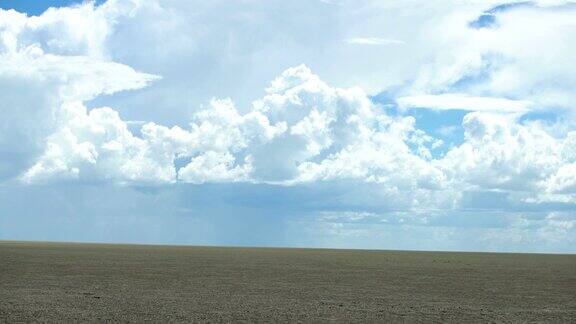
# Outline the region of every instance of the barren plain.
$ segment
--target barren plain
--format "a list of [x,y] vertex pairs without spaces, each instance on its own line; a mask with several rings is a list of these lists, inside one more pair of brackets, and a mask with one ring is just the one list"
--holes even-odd
[[352,250],[263,248],[239,248],[13,242],[0,242],[0,322],[326,322],[330,321],[347,322],[576,322],[576,255],[421,252]]

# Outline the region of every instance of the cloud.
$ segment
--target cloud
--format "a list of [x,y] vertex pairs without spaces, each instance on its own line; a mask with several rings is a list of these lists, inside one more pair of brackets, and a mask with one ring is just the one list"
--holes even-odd
[[549,184],[548,191],[555,193],[572,193],[576,192],[576,163],[572,163],[567,165],[562,166],[553,177],[549,180]]
[[36,163],[24,173],[23,178],[24,182],[42,182],[49,179],[64,180],[82,180],[90,182],[112,181],[117,182],[130,181],[149,182],[153,183],[174,181],[173,156],[166,154],[163,148],[157,149],[152,142],[136,137],[129,131],[125,122],[120,119],[117,112],[109,108],[92,109],[89,113],[84,106],[78,103],[70,103],[61,107],[65,115],[62,127],[56,132],[48,137],[46,150]]
[[479,111],[502,113],[511,113],[522,114],[528,112],[532,103],[528,101],[512,100],[502,98],[480,97],[469,96],[464,94],[442,94],[440,95],[426,95],[403,97],[398,98],[397,102],[400,107],[404,109],[415,108],[419,108],[439,110],[456,110]]
[[264,97],[255,101],[250,110],[242,114],[230,99],[215,100],[194,115],[188,128],[168,127],[152,123],[142,125],[139,137],[131,133],[126,124],[112,108],[86,109],[80,102],[61,106],[66,117],[61,129],[48,137],[46,150],[39,160],[23,175],[23,180],[30,183],[41,182],[77,181],[84,183],[162,184],[180,182],[197,184],[242,182],[247,183],[297,186],[325,182],[353,182],[361,184],[375,183],[398,203],[410,197],[403,208],[437,209],[460,203],[459,191],[500,191],[516,194],[506,209],[539,196],[542,201],[576,201],[573,193],[573,180],[570,172],[574,142],[572,131],[564,139],[551,136],[539,123],[519,124],[517,116],[480,112],[468,113],[463,120],[464,142],[448,150],[442,158],[433,159],[429,151],[438,144],[434,138],[415,127],[414,117],[389,116],[359,89],[342,89],[330,87],[303,65],[288,69],[271,82]]
[[[569,6],[511,5],[509,9],[495,12],[499,23],[492,28],[479,30],[469,27],[469,23],[501,3],[497,1],[436,1],[426,3],[424,11],[422,1],[411,0],[397,3],[338,1],[336,5],[328,6],[319,1],[284,3],[251,2],[247,4],[206,3],[201,1],[131,1],[129,8],[114,9],[124,2],[107,2],[108,10],[97,8],[97,12],[122,12],[112,18],[102,37],[91,37],[96,45],[90,45],[103,55],[113,55],[115,61],[164,77],[162,82],[135,95],[128,94],[99,98],[98,105],[112,106],[129,119],[144,119],[172,125],[183,125],[193,112],[214,97],[232,97],[238,106],[245,107],[262,95],[262,89],[275,75],[289,67],[304,63],[331,85],[344,88],[358,86],[371,95],[391,88],[397,90],[399,96],[435,95],[447,93],[461,93],[473,97],[504,98],[535,103],[535,109],[571,109],[571,85],[574,68],[567,58],[574,49],[570,46],[572,10]],[[347,46],[346,41],[375,44],[389,43],[396,40],[408,41],[403,46]],[[532,44],[543,44],[556,51],[530,51]],[[304,14],[288,14],[279,19],[278,12],[295,12],[299,6]],[[101,14],[95,16],[105,19],[113,14]],[[554,35],[564,35],[565,42]],[[152,29],[151,20],[159,27]],[[529,28],[531,32],[523,33],[524,28]],[[147,107],[136,110],[129,107]],[[218,15],[223,19],[212,19]]]
[[[443,176],[426,162],[427,145],[432,145],[432,138],[414,128],[414,118],[398,118],[388,116],[359,89],[340,89],[330,87],[303,65],[288,69],[272,82],[267,95],[255,101],[250,112],[241,115],[231,100],[213,100],[209,106],[195,114],[188,130],[177,126],[170,128],[152,123],[145,124],[140,131],[141,137],[134,136],[116,112],[109,108],[87,109],[79,102],[62,105],[63,116],[61,129],[48,138],[46,151],[37,163],[25,173],[24,180],[28,182],[44,181],[51,178],[80,179],[87,181],[124,181],[167,182],[181,181],[194,183],[234,181],[286,184],[323,180],[354,179],[378,182],[401,187],[439,187]],[[176,157],[189,161],[177,171],[174,163]],[[413,153],[410,143],[415,143],[419,150]]]
[[401,45],[405,44],[405,42],[400,40],[383,38],[373,37],[361,37],[357,38],[350,38],[345,40],[345,42],[349,44],[362,45]]
[[155,75],[138,72],[129,66],[106,59],[103,43],[105,36],[113,26],[113,19],[123,14],[129,3],[117,7],[111,2],[96,9],[91,2],[72,8],[52,9],[37,17],[30,17],[14,11],[0,10],[0,85],[3,90],[0,94],[0,101],[3,107],[3,117],[0,123],[0,150],[5,157],[0,164],[0,180],[13,179],[32,166],[45,148],[51,134],[66,126],[66,109],[60,109],[71,102],[86,101],[101,95],[108,95],[121,91],[141,88],[158,79]]
[[106,48],[106,42],[111,35],[118,20],[131,16],[142,6],[139,0],[120,1],[112,0],[96,7],[93,1],[87,1],[80,5],[75,5],[70,7],[50,8],[41,15],[28,17],[26,14],[17,12],[13,10],[0,10],[0,27],[2,34],[0,41],[0,48],[3,52],[14,53],[33,45],[42,49],[46,52],[56,55],[65,56],[80,55],[103,59],[109,55]]
[[[489,28],[479,28],[467,25],[473,18],[482,19],[485,14],[477,14],[466,10],[456,11],[441,18],[438,24],[425,32],[439,48],[429,56],[429,63],[422,65],[411,89],[407,90],[408,97],[425,93],[429,94],[462,93],[472,97],[504,98],[532,103],[532,109],[555,111],[555,113],[567,112],[574,116],[574,97],[571,89],[576,83],[575,75],[576,67],[570,58],[576,51],[571,40],[576,34],[576,7],[565,2],[555,4],[551,2],[536,5],[518,3],[496,7],[488,10],[491,23]],[[535,50],[535,46],[546,50]]]
[[[154,213],[197,215],[230,214],[238,207],[246,215],[256,212],[263,219],[279,210],[297,224],[309,224],[319,238],[311,237],[308,242],[346,242],[345,237],[358,237],[358,246],[392,244],[403,235],[426,234],[428,238],[408,246],[424,246],[436,240],[448,248],[467,242],[466,236],[481,234],[471,245],[497,249],[500,241],[511,246],[565,246],[574,232],[576,135],[571,117],[574,67],[571,61],[574,11],[572,7],[543,6],[514,6],[493,13],[496,24],[480,28],[468,25],[493,5],[475,1],[425,3],[414,1],[396,3],[341,1],[332,7],[318,2],[229,4],[173,1],[109,1],[97,7],[89,2],[69,8],[52,9],[37,18],[0,9],[0,103],[3,109],[0,127],[0,190],[18,187],[21,192],[59,189],[62,206],[37,199],[57,209],[68,206],[72,215],[98,197],[98,191],[110,189],[131,201],[115,205],[132,218],[137,212],[129,209],[151,198],[168,201],[156,209],[147,201],[146,220],[162,225]],[[449,123],[438,131],[424,132],[426,121],[412,108],[467,111],[461,123]],[[447,148],[433,133],[448,135],[455,129],[464,129],[464,138]],[[80,202],[67,201],[65,191],[87,190]],[[375,34],[383,30],[393,31],[389,39],[354,36]],[[390,105],[380,105],[373,95],[384,89]],[[18,212],[7,197],[0,204]],[[0,229],[13,223],[0,215]],[[540,111],[549,111],[554,118],[539,118]],[[555,50],[531,50],[535,44]],[[345,45],[401,45],[397,46],[349,46]]]
[[549,180],[548,185],[548,191],[554,193],[576,193],[576,132],[572,131],[567,136],[559,149],[559,154],[564,162],[562,166],[557,171]]
[[[0,70],[7,79],[22,76],[43,80],[42,88],[55,97],[39,118],[47,129],[30,141],[42,140],[46,148],[39,157],[39,145],[26,163],[27,171],[20,175],[27,182],[73,179],[88,181],[171,183],[180,181],[195,183],[218,182],[240,182],[290,184],[353,179],[378,183],[402,190],[437,190],[449,184],[460,183],[483,187],[481,176],[474,178],[463,174],[488,173],[491,169],[474,162],[472,169],[450,172],[443,165],[466,165],[466,150],[480,142],[477,138],[482,131],[491,131],[501,123],[499,134],[517,128],[530,134],[534,128],[482,115],[469,114],[465,120],[466,142],[447,152],[444,159],[433,160],[430,151],[442,143],[417,128],[413,117],[394,117],[372,102],[364,91],[357,88],[331,87],[304,65],[288,69],[270,83],[265,96],[240,109],[230,99],[214,99],[208,106],[194,112],[189,126],[164,126],[154,122],[145,124],[134,134],[117,111],[111,108],[88,109],[83,102],[108,94],[144,87],[160,77],[139,72],[128,66],[108,59],[111,45],[118,36],[114,26],[127,17],[136,21],[164,11],[153,4],[142,5],[137,0],[124,4],[111,0],[98,8],[89,3],[77,7],[51,10],[39,17],[29,18],[17,13],[1,11],[8,18],[3,39],[5,63]],[[396,99],[401,108],[425,107],[439,110],[452,109],[486,112],[524,113],[533,107],[530,101],[455,93],[445,93],[437,95],[406,96]],[[567,187],[561,159],[555,158],[556,164],[537,164],[533,173],[539,173],[539,181],[558,183],[549,187]],[[87,24],[100,26],[103,35],[95,35],[89,27],[73,29],[68,24],[85,16]],[[380,44],[391,41],[375,38],[347,38],[352,43]],[[561,142],[541,130],[543,138],[556,145]],[[532,147],[515,141],[506,144],[523,150]],[[499,146],[495,146],[485,157],[473,157],[488,161]],[[520,173],[507,175],[515,182]],[[501,139],[493,137],[489,144],[497,143]],[[555,180],[549,180],[557,172]]]
[[477,189],[507,191],[524,193],[526,197],[535,196],[545,192],[553,176],[572,162],[563,151],[573,149],[573,131],[564,138],[556,138],[547,133],[538,123],[526,124],[519,124],[512,116],[474,112],[465,116],[463,123],[465,131],[465,140],[463,144],[452,149],[446,153],[445,157],[438,161],[449,178],[462,182]]

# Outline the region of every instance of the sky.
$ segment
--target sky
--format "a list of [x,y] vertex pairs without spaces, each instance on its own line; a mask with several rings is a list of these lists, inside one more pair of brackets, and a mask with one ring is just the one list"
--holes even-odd
[[576,253],[576,71],[576,5],[573,1],[413,0],[400,1],[352,0],[243,1],[114,0],[98,1],[0,1],[0,239],[214,245],[565,253]]

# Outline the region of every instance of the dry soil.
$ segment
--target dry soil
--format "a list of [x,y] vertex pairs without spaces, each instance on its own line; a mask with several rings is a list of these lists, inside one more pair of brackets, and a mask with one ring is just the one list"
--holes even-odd
[[380,322],[387,321],[400,322],[576,322],[576,255],[496,254],[304,249],[194,247],[14,242],[0,242],[0,322],[140,322],[144,321],[163,322]]

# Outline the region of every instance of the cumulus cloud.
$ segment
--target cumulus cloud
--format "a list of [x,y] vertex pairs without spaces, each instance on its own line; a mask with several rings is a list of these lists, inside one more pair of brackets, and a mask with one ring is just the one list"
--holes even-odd
[[[341,89],[329,86],[304,66],[288,69],[272,82],[265,97],[254,101],[247,113],[241,113],[231,100],[213,100],[205,109],[195,112],[189,127],[167,127],[153,123],[144,124],[138,137],[130,132],[126,122],[111,108],[88,109],[81,103],[98,96],[143,87],[159,77],[135,71],[129,66],[108,60],[107,37],[114,34],[114,26],[122,16],[136,17],[142,6],[137,0],[124,3],[110,1],[99,7],[89,3],[71,8],[53,9],[38,17],[30,17],[11,11],[1,11],[6,18],[3,27],[3,63],[0,72],[6,79],[23,78],[43,81],[40,87],[54,97],[48,107],[40,108],[42,121],[54,134],[44,131],[46,149],[43,155],[22,177],[28,181],[61,176],[130,181],[190,182],[197,183],[216,181],[245,181],[286,184],[351,178],[412,188],[441,188],[446,179],[467,178],[469,183],[485,181],[503,182],[498,175],[472,181],[470,174],[486,175],[496,162],[483,167],[479,163],[468,161],[473,153],[472,160],[487,161],[508,146],[521,150],[508,158],[513,159],[528,154],[554,156],[553,161],[528,163],[534,174],[550,183],[549,188],[571,187],[556,152],[532,152],[536,147],[557,147],[561,141],[553,138],[544,131],[488,115],[470,114],[465,118],[466,142],[448,152],[442,160],[433,160],[429,151],[442,143],[416,128],[414,117],[392,117],[369,99],[368,95],[358,88]],[[397,100],[401,108],[418,107],[494,112],[524,113],[532,103],[527,101],[456,94],[401,97]],[[531,179],[520,173],[508,175],[514,181]],[[515,164],[505,156],[501,164],[512,170]],[[186,162],[180,169],[173,164],[176,159]],[[81,28],[72,28],[72,22],[82,20]],[[99,34],[87,26],[99,26]],[[377,38],[355,38],[375,42]],[[472,164],[473,169],[461,169]],[[548,179],[554,173],[555,180]],[[473,147],[482,143],[478,150]]]
[[[191,183],[240,182],[291,185],[331,181],[355,181],[378,184],[386,191],[413,197],[412,207],[433,208],[450,200],[456,203],[459,191],[497,191],[519,193],[515,197],[521,201],[549,193],[572,201],[573,178],[570,172],[573,161],[574,132],[563,138],[555,138],[537,123],[518,123],[517,116],[476,112],[467,114],[464,119],[465,139],[463,143],[451,149],[441,158],[432,158],[430,151],[438,141],[417,128],[413,117],[395,117],[387,115],[383,108],[371,102],[366,94],[359,89],[340,89],[330,87],[303,65],[285,71],[271,83],[266,96],[254,102],[250,111],[242,115],[231,100],[214,100],[204,109],[195,114],[188,128],[168,127],[152,123],[142,125],[139,137],[131,133],[126,124],[112,108],[86,109],[80,102],[62,106],[67,119],[60,130],[48,137],[46,152],[22,177],[27,182],[61,181],[73,179],[85,182],[150,183],[187,182]],[[540,199],[554,200],[553,195]]]
[[[270,33],[260,27],[278,19],[265,3],[221,13],[228,18],[214,23],[210,18],[221,8],[217,2],[198,6],[178,1],[109,1],[99,6],[89,2],[69,8],[51,9],[37,17],[0,9],[0,101],[3,117],[0,122],[0,181],[31,185],[41,183],[53,186],[87,184],[107,186],[170,188],[187,183],[293,188],[315,196],[323,205],[303,208],[308,213],[320,212],[327,227],[345,230],[353,222],[381,222],[418,227],[438,222],[439,232],[450,232],[441,213],[457,219],[471,210],[514,219],[492,233],[540,236],[547,242],[555,235],[565,237],[574,232],[573,210],[576,199],[576,132],[570,123],[527,118],[533,113],[559,106],[558,116],[573,108],[574,67],[571,62],[574,8],[555,5],[514,6],[506,10],[492,10],[483,2],[466,1],[454,10],[445,10],[446,1],[430,2],[430,14],[423,17],[409,9],[418,1],[409,1],[404,7],[378,2],[361,3],[351,16],[348,30],[336,29],[313,35],[317,21],[299,17],[309,29],[279,33],[295,21],[282,22]],[[464,138],[446,148],[443,141],[426,132],[411,108],[467,111],[461,124],[444,125],[445,137],[461,126]],[[316,17],[335,22],[353,4],[344,0],[331,6],[316,2],[306,4]],[[400,23],[405,14],[417,21],[388,38],[352,36],[387,27],[382,22]],[[391,104],[381,106],[367,89],[388,90]],[[488,10],[495,23],[489,26],[470,24]],[[268,46],[267,40],[282,34],[282,42]],[[536,44],[544,44],[552,50],[529,50]],[[241,33],[229,25],[228,20],[239,21]],[[369,12],[382,19],[359,19]],[[164,117],[173,113],[178,122],[167,122]],[[270,85],[255,87],[265,76]],[[322,49],[310,55],[311,44]],[[250,100],[235,98],[249,92]],[[395,45],[404,46],[345,46],[350,45]],[[147,37],[134,38],[138,31]]]
[[7,179],[12,178],[31,166],[41,153],[50,135],[66,125],[66,109],[61,109],[69,102],[89,100],[103,94],[112,94],[120,91],[141,88],[159,77],[139,72],[128,66],[105,59],[101,32],[105,34],[113,23],[112,18],[121,14],[121,10],[111,3],[97,9],[90,3],[72,8],[53,9],[38,17],[30,17],[14,11],[0,10],[0,84],[3,90],[0,94],[3,110],[3,117],[0,123],[0,146],[5,157],[0,164],[0,178]]
[[[441,159],[433,159],[430,151],[443,143],[415,127],[415,118],[389,115],[359,88],[344,89],[329,86],[304,65],[288,69],[272,81],[265,96],[254,101],[248,110],[238,109],[231,99],[214,99],[204,108],[194,113],[188,127],[168,127],[153,123],[144,124],[136,136],[113,108],[87,109],[82,102],[104,94],[144,87],[158,77],[136,71],[128,66],[105,59],[105,38],[95,38],[87,30],[73,31],[69,28],[60,29],[57,33],[45,33],[53,24],[60,26],[59,19],[74,20],[80,15],[92,15],[96,21],[108,23],[107,33],[111,33],[115,22],[110,16],[133,15],[138,6],[136,1],[126,8],[113,1],[101,7],[88,4],[74,8],[65,8],[62,17],[49,10],[44,16],[28,18],[12,12],[15,27],[5,28],[12,42],[6,42],[5,63],[0,70],[7,79],[16,76],[43,80],[48,86],[41,86],[52,94],[56,88],[55,100],[46,109],[55,120],[48,122],[52,135],[44,131],[45,151],[21,176],[27,182],[41,182],[61,179],[91,181],[166,183],[177,182],[244,182],[282,184],[286,185],[320,181],[357,180],[377,183],[404,191],[419,190],[443,190],[449,186],[465,188],[565,192],[571,188],[570,168],[559,154],[564,140],[555,138],[536,125],[521,125],[514,116],[507,117],[481,113],[468,114],[464,120],[465,142],[450,150]],[[459,109],[483,112],[525,112],[530,103],[526,101],[455,94],[401,97],[397,100],[401,108],[422,107],[437,109]],[[61,47],[49,38],[64,34]],[[33,32],[38,32],[43,42],[30,42]]]
[[27,182],[36,182],[48,179],[83,179],[90,182],[97,181],[109,181],[120,182],[127,181],[154,182],[168,182],[173,181],[175,174],[172,164],[173,156],[167,153],[163,147],[157,149],[151,141],[136,137],[129,131],[125,122],[120,119],[117,112],[109,108],[92,109],[89,113],[84,106],[79,103],[65,104],[61,109],[65,111],[65,121],[62,127],[48,138],[46,150],[40,158],[23,176],[23,180]]
[[[340,89],[330,87],[303,65],[285,71],[271,83],[266,96],[254,102],[250,111],[242,116],[231,100],[214,100],[203,110],[195,114],[188,129],[183,129],[177,126],[170,128],[152,123],[142,126],[141,137],[134,136],[116,112],[108,107],[88,111],[81,103],[65,104],[60,109],[64,111],[61,129],[48,138],[47,149],[39,162],[26,172],[24,179],[30,182],[50,178],[84,178],[89,181],[97,180],[174,182],[178,180],[193,183],[235,181],[286,184],[321,180],[356,179],[409,188],[441,186],[442,174],[426,161],[430,156],[425,153],[433,139],[414,127],[414,117],[390,117],[360,89]],[[173,162],[177,158],[189,161],[177,171]],[[413,150],[410,144],[414,144],[420,150]]]
[[548,191],[555,193],[559,192],[568,193],[568,192],[575,193],[576,191],[576,132],[571,131],[564,140],[559,150],[560,150],[559,155],[563,162],[563,164],[549,180],[548,185]]
[[132,0],[124,1],[110,0],[100,6],[96,7],[93,1],[85,2],[81,5],[75,5],[71,7],[50,8],[41,15],[28,17],[25,13],[20,13],[13,10],[0,10],[0,28],[1,32],[0,45],[1,52],[15,53],[27,47],[34,45],[52,54],[65,56],[80,55],[98,58],[104,58],[110,55],[106,47],[106,42],[119,18],[132,16],[142,5],[139,0]]
[[459,179],[478,188],[490,190],[502,190],[521,191],[537,194],[546,190],[546,185],[552,175],[568,162],[561,152],[561,148],[568,144],[571,136],[563,139],[552,137],[537,124],[520,124],[513,117],[475,112],[465,116],[463,124],[465,131],[465,140],[463,144],[449,151],[440,162],[445,172],[455,179]]

